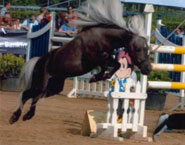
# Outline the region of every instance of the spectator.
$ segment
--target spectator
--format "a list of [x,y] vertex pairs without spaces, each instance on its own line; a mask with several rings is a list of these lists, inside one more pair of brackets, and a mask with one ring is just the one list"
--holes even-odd
[[36,17],[33,13],[32,15],[31,13],[30,18],[26,19],[21,25],[20,27],[23,29],[28,30],[29,30],[29,24],[33,23],[31,24],[36,25],[38,25],[39,24],[37,20],[36,21]]
[[40,21],[40,23],[46,22],[47,23],[51,21],[51,17],[49,12],[46,12],[43,17]]
[[61,27],[59,30],[59,32],[65,33],[65,34],[70,36],[72,33],[72,35],[76,33],[77,33],[76,27],[74,26],[70,26],[70,24],[68,20],[65,20],[65,22]]
[[184,37],[183,32],[179,27],[177,30],[176,28],[175,35],[182,38]]
[[12,21],[12,18],[10,13],[6,12],[1,22],[0,23],[1,28],[5,28],[8,29],[13,30],[18,28],[18,20],[16,20]]
[[37,16],[37,21],[39,22],[43,19],[45,14],[47,11],[45,7],[41,7],[40,10],[40,15]]
[[58,30],[59,32],[60,27],[64,24],[66,15],[67,14],[63,12],[61,13],[57,16],[55,27],[57,32]]
[[11,3],[9,2],[5,2],[4,6],[1,10],[1,16],[4,17],[5,13],[7,13],[9,8],[11,7]]
[[67,10],[68,10],[68,11],[66,15],[66,20],[67,18],[69,22],[73,20],[74,20],[78,19],[77,15],[74,11],[73,13],[73,7],[71,6],[69,6]]

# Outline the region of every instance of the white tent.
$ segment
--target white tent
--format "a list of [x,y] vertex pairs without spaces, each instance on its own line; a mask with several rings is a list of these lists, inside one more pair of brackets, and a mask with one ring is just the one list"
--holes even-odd
[[121,2],[129,3],[133,3],[148,4],[158,5],[167,6],[176,7],[185,8],[185,0],[121,0]]

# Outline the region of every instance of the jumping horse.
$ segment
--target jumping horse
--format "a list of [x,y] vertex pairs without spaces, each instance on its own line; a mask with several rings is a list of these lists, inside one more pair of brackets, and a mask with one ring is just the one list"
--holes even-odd
[[[23,121],[31,119],[35,115],[36,104],[40,98],[52,96],[62,91],[64,86],[64,82],[67,77],[72,77],[82,75],[99,66],[101,70],[98,74],[94,75],[89,81],[92,82],[108,79],[119,69],[120,65],[112,56],[114,49],[118,49],[125,46],[125,51],[127,51],[131,58],[133,63],[138,66],[142,73],[148,75],[151,70],[151,65],[149,61],[147,38],[144,32],[144,22],[141,16],[134,16],[126,23],[122,16],[122,6],[119,0],[98,0],[92,1],[88,0],[82,7],[84,13],[79,14],[80,20],[73,22],[84,27],[82,31],[76,35],[74,39],[60,48],[52,51],[39,58],[33,58],[26,64],[21,74],[21,78],[25,79],[25,88],[20,97],[20,102],[17,110],[14,112],[9,121],[11,125],[18,120],[22,112],[23,106],[28,99],[32,99],[30,110],[23,116]],[[109,73],[105,73],[108,66],[113,66],[113,68]]]

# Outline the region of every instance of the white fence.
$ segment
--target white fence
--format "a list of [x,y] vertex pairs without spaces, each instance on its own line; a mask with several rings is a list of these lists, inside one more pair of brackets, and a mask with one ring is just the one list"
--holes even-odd
[[105,99],[105,97],[107,97],[109,90],[109,81],[104,81],[106,82],[101,81],[93,83],[89,83],[89,81],[92,76],[92,74],[90,73],[77,77],[74,77],[73,85],[73,89],[69,92],[67,96],[70,98],[75,98],[79,95],[83,97],[84,94],[86,96],[84,97],[91,98],[98,98]]
[[[113,136],[111,137],[117,138],[118,136],[118,130],[120,129],[124,132],[125,132],[129,129],[130,129],[134,132],[140,133],[142,137],[147,137],[147,127],[143,125],[144,119],[145,101],[147,97],[147,94],[141,92],[141,86],[139,82],[137,83],[136,88],[136,92],[130,92],[131,83],[129,81],[126,85],[125,92],[119,92],[119,87],[117,81],[116,82],[114,86],[114,92],[112,92],[110,96],[109,94],[110,86],[109,87],[110,82],[109,81],[103,82],[99,82],[90,84],[89,81],[93,74],[89,73],[78,77],[75,77],[73,83],[73,89],[69,92],[68,97],[72,98],[76,98],[79,94],[82,98],[84,94],[85,98],[92,98],[105,99],[107,96],[108,104],[108,108],[107,119],[106,123],[102,123],[98,124],[98,130],[105,129],[109,130],[107,131]],[[118,101],[119,99],[123,99],[123,110],[125,110],[123,113],[122,123],[117,123],[117,115]],[[130,99],[134,100],[134,105],[132,106],[129,105],[129,100],[132,100]]]
[[[131,83],[128,82],[126,85],[126,89],[125,92],[119,92],[118,88],[118,83],[115,83],[114,90],[108,98],[108,105],[107,122],[105,123],[99,123],[98,126],[98,130],[103,129],[107,129],[108,134],[115,138],[119,137],[118,136],[118,130],[122,129],[121,130],[122,132],[126,132],[129,128],[130,129],[134,132],[136,132],[142,136],[143,137],[147,137],[147,126],[145,126],[143,125],[144,115],[144,111],[142,111],[145,107],[145,102],[143,105],[142,101],[146,102],[145,101],[147,97],[147,94],[142,92],[140,83],[138,82],[136,86],[136,92],[130,92]],[[123,110],[122,121],[121,123],[117,123],[117,113],[118,103],[119,99],[123,99],[123,107],[122,105]],[[134,100],[134,104],[132,105],[129,104],[129,100],[130,100],[132,99]]]

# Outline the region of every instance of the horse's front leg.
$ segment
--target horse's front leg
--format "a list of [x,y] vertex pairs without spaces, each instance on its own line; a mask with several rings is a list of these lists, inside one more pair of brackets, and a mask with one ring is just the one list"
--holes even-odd
[[114,59],[113,58],[109,59],[109,65],[113,67],[113,68],[110,72],[106,73],[105,72],[102,78],[102,80],[105,80],[111,78],[114,73],[120,68],[120,63],[116,60],[118,59]]
[[92,83],[92,82],[96,82],[102,80],[104,79],[102,79],[104,75],[106,70],[107,70],[107,65],[103,65],[105,66],[101,66],[101,71],[97,74],[96,74],[91,77],[89,82]]
[[[101,66],[101,71],[97,74],[91,77],[90,82],[90,83],[95,82],[102,80],[105,80],[111,78],[114,73],[120,68],[120,63],[116,60],[118,59],[112,59],[114,58],[110,57],[109,58],[106,62],[105,60],[105,64]],[[107,71],[108,67],[108,66],[112,66],[113,68],[110,72],[106,73],[105,71]]]

